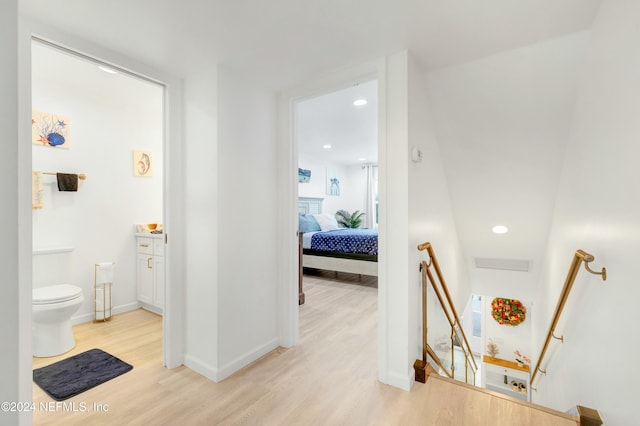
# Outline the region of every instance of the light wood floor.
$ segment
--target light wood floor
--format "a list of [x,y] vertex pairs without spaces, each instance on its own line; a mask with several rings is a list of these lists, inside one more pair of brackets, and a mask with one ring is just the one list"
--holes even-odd
[[[161,367],[161,318],[142,309],[115,316],[110,323],[88,323],[73,327],[78,345],[72,351],[59,357],[34,359],[33,366],[37,368],[95,347],[100,348],[133,365],[132,371],[66,401],[51,413],[39,409],[39,405],[53,400],[34,384],[33,389],[35,404],[34,425],[208,425],[231,424],[266,425],[445,425],[562,425],[563,418],[541,419],[537,411],[508,400],[454,385],[446,380],[430,379],[426,385],[417,383],[410,393],[377,382],[377,361],[376,316],[377,294],[375,279],[365,278],[361,281],[356,276],[346,277],[341,274],[340,278],[348,278],[347,282],[335,282],[330,274],[305,278],[306,303],[300,307],[300,344],[290,349],[279,348],[220,383],[215,383],[184,367],[169,370]],[[74,407],[86,406],[87,412],[71,412]]]

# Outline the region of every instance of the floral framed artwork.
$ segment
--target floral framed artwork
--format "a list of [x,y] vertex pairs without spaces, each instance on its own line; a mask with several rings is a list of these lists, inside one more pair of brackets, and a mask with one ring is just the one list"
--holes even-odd
[[32,144],[57,148],[70,149],[70,120],[67,116],[33,110],[32,113]]
[[152,153],[149,151],[134,151],[133,156],[134,176],[143,177],[151,177],[153,174],[153,164]]
[[526,318],[526,309],[520,301],[515,299],[503,298],[496,297],[491,303],[492,316],[496,322],[502,325],[516,326],[522,323]]

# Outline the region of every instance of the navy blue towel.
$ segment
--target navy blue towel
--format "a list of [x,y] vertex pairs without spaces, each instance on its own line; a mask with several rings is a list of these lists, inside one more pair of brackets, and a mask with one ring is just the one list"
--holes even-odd
[[57,178],[58,190],[61,191],[77,191],[78,187],[78,175],[76,174],[56,173]]

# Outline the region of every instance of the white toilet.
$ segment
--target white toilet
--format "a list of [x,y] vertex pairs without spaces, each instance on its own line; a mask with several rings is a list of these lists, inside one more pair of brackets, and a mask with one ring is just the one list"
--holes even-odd
[[71,317],[79,308],[84,299],[81,288],[68,284],[56,285],[36,288],[32,290],[32,327],[33,355],[37,357],[48,357],[62,354],[72,349],[75,345],[75,340],[72,332]]

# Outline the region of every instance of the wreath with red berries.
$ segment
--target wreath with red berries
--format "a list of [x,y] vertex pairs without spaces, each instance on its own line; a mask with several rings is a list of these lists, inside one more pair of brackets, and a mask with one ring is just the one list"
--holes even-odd
[[494,298],[491,304],[493,317],[499,324],[506,325],[516,326],[522,323],[526,317],[526,309],[519,300],[504,298]]

